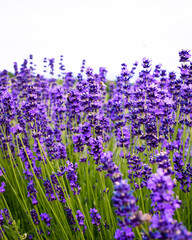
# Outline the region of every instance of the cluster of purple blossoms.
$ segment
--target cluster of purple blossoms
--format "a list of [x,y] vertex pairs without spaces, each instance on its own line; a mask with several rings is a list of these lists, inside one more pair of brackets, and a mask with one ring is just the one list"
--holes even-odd
[[[5,229],[1,227],[4,225],[4,218],[1,212],[0,213],[0,228],[1,226],[0,233],[0,238],[4,237],[3,236],[3,232],[1,232],[6,230]],[[1,229],[2,229],[3,230],[1,230]]]
[[34,182],[31,180],[28,184],[27,188],[28,192],[27,198],[28,197],[30,197],[32,199],[32,203],[33,205],[37,205],[38,204],[37,197],[37,191],[34,186]]
[[134,232],[133,232],[131,227],[127,227],[127,226],[125,227],[120,228],[122,229],[118,229],[116,230],[114,238],[120,240],[130,240],[134,239]]
[[112,159],[113,154],[112,152],[108,152],[106,153],[102,153],[100,162],[102,165],[100,167],[101,170],[104,170],[108,173],[104,176],[107,177],[109,177],[112,181],[113,183],[118,182],[122,179],[121,173],[119,169],[115,163],[114,163]]
[[[40,216],[41,221],[44,221],[47,227],[50,227],[51,226],[51,222],[50,222],[52,218],[48,215],[50,214],[45,213],[41,213]],[[39,225],[40,221],[37,213],[35,209],[32,209],[30,212],[32,220],[33,220],[33,222],[35,225]],[[43,230],[41,229],[39,230],[38,228],[37,231],[39,235],[44,234]],[[34,234],[30,234],[29,237],[29,239],[33,239],[34,236],[32,235]],[[46,231],[47,236],[48,236],[52,233],[50,231]]]
[[0,176],[4,176],[2,175],[7,172],[5,170],[2,166],[2,169],[0,166]]
[[3,210],[0,210],[1,216],[1,220],[3,216],[1,215],[4,214],[4,218],[8,223],[10,226],[12,223],[12,222],[8,209],[4,208]]
[[79,132],[81,133],[81,137],[82,137],[84,143],[88,145],[89,144],[89,140],[92,135],[91,130],[91,124],[88,122],[83,123],[85,124],[80,124],[79,127]]
[[0,194],[1,193],[5,192],[5,185],[6,187],[5,182],[1,182],[0,190]]
[[78,195],[80,192],[81,188],[78,184],[77,179],[77,172],[76,170],[78,167],[77,163],[74,164],[69,161],[67,161],[66,164],[65,168],[64,166],[64,171],[66,174],[66,176],[69,181],[70,186],[72,191],[74,195]]
[[50,127],[47,127],[47,133],[45,138],[44,141],[47,151],[49,158],[51,161],[57,159],[65,159],[67,156],[66,147],[62,142],[61,135],[61,131],[57,128],[56,127],[53,131]]
[[38,217],[38,215],[35,209],[33,209],[30,211],[31,217],[35,225],[37,225],[41,222],[40,221]]
[[45,190],[46,193],[45,194],[48,200],[48,201],[52,201],[56,200],[56,197],[50,181],[47,179],[46,181],[45,179],[43,183]]
[[188,59],[192,56],[191,55],[189,52],[191,51],[187,50],[182,50],[179,52],[180,62],[186,62],[190,60]]
[[82,135],[75,135],[77,136],[73,136],[74,150],[76,152],[82,152],[84,148],[84,143]]
[[3,210],[0,210],[0,225],[1,229],[0,230],[0,238],[4,237],[3,236],[3,232],[6,230],[3,228],[3,226],[5,223],[6,220],[9,225],[13,224],[12,223],[12,220],[9,213],[8,209],[4,208]]
[[97,226],[98,230],[99,232],[100,230],[99,225],[101,224],[100,220],[101,222],[101,217],[97,210],[98,209],[93,208],[89,210],[91,211],[90,212],[91,222],[92,224]]
[[117,146],[122,147],[129,148],[130,142],[130,137],[131,139],[130,132],[130,131],[127,126],[123,126],[121,130],[121,128],[118,128],[121,126],[118,126],[117,131],[116,129],[116,134],[118,142]]
[[66,100],[64,96],[64,90],[61,86],[57,86],[50,90],[51,98],[52,109],[53,113],[52,114],[52,118],[56,125],[60,125],[58,124],[63,121],[64,117],[64,114],[66,110],[65,104]]
[[95,164],[97,164],[98,165],[100,161],[101,156],[103,149],[103,144],[102,146],[103,141],[102,137],[97,137],[96,139],[92,138],[90,138],[90,142],[89,140],[91,148],[90,155],[93,155],[94,161],[95,159]]
[[156,174],[152,174],[152,175],[148,181],[147,188],[153,191],[151,196],[153,209],[155,212],[159,211],[162,213],[166,212],[170,217],[173,216],[175,210],[180,207],[180,201],[174,199],[172,196],[174,192],[173,191],[174,186],[175,188],[175,183],[172,181],[170,176],[166,174],[166,173],[162,168],[158,168]]
[[84,223],[84,218],[85,218],[81,211],[80,210],[77,210],[76,214],[77,212],[76,218],[79,224],[79,226],[83,226],[83,233],[85,233],[85,231],[87,228]]
[[[153,209],[154,214],[151,220],[151,225],[149,229],[149,237],[145,236],[144,240],[145,239],[192,239],[192,234],[187,231],[184,226],[183,226],[175,220],[173,218],[174,213],[176,209],[180,207],[181,203],[179,200],[174,198],[173,195],[174,194],[173,189],[175,186],[175,184],[162,168],[158,168],[156,174],[152,174],[151,178],[149,180],[147,185],[148,189],[152,190],[151,197],[152,202],[151,205]],[[186,236],[182,236],[183,233]]]
[[50,221],[52,218],[48,215],[50,214],[45,213],[41,213],[40,216],[42,221],[44,221],[49,228],[50,226]]
[[121,229],[117,229],[115,235],[115,239],[121,240],[122,239],[134,239],[134,234],[132,230],[132,227],[136,227],[142,223],[142,218],[143,214],[137,214],[138,208],[136,204],[137,201],[135,197],[134,197],[129,185],[128,185],[126,180],[121,180],[120,182],[116,182],[114,188],[114,195],[112,198],[113,203],[114,207],[116,207],[115,213],[121,218],[119,219],[118,220],[118,224],[120,228]]
[[10,93],[7,91],[3,91],[2,94],[0,101],[0,120],[1,126],[8,126],[6,125],[10,123],[9,122],[15,118],[16,113],[15,106],[11,93]]
[[[64,175],[64,172],[58,172],[57,174],[53,173],[55,174],[50,175],[51,181],[53,185],[57,198],[60,202],[65,203],[66,203],[65,195],[64,192],[65,192],[64,187],[63,189],[60,185],[57,177],[60,177]],[[55,196],[53,192],[54,192],[52,189],[51,197],[54,201],[55,200]],[[49,189],[51,188],[51,184],[49,181]]]
[[65,211],[67,215],[67,219],[69,224],[74,231],[75,231],[77,230],[73,227],[75,224],[75,220],[73,216],[72,211],[69,207],[67,207],[63,210]]
[[183,192],[190,192],[191,185],[192,181],[192,167],[189,162],[186,167],[184,167],[183,156],[177,152],[175,152],[173,158],[175,174],[176,179],[177,179],[180,184],[180,188],[181,188]]
[[78,195],[79,194],[81,189],[77,181],[77,172],[76,170],[78,166],[77,163],[74,164],[67,160],[66,165],[67,166],[61,167],[60,166],[60,170],[55,174],[54,172],[51,176],[50,175],[51,181],[47,179],[48,180],[42,180],[44,181],[43,183],[48,201],[52,201],[56,200],[56,198],[63,203],[66,203],[65,195],[64,193],[65,191],[60,185],[57,177],[62,177],[66,172],[66,177],[69,181],[69,184],[74,195]]
[[164,151],[158,152],[156,149],[155,154],[153,157],[150,157],[150,163],[155,164],[159,165],[158,166],[158,168],[162,168],[164,171],[166,175],[170,175],[174,174],[174,172],[172,168],[170,159],[169,158],[169,151]]
[[[128,176],[128,178],[131,184],[132,183],[134,182],[135,189],[139,189],[145,187],[147,184],[147,182],[152,173],[152,169],[151,168],[148,164],[144,164],[139,157],[135,155],[131,156],[130,154],[126,155],[125,156],[123,151],[122,151],[119,156],[123,158],[125,157],[127,160],[128,172],[127,170]],[[141,179],[140,182],[140,184],[137,183],[137,179]]]
[[131,216],[132,213],[137,211],[138,209],[138,207],[136,205],[136,201],[135,197],[134,197],[129,185],[128,185],[126,180],[121,180],[120,182],[116,182],[114,188],[114,195],[112,199],[113,203],[113,204],[117,209],[115,211],[118,216],[123,216],[123,217],[127,216],[127,217]]

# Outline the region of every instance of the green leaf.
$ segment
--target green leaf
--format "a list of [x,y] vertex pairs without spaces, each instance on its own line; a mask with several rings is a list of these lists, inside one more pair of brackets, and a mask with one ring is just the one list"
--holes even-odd
[[19,230],[20,226],[20,219],[19,219],[16,224],[16,225]]

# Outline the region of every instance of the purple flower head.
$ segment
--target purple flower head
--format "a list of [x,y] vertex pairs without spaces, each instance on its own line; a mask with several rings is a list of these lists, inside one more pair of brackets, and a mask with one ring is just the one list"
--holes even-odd
[[74,148],[75,152],[82,152],[84,148],[83,145],[84,144],[83,141],[83,136],[81,135],[75,135],[77,136],[73,136],[73,138]]
[[158,168],[162,168],[166,174],[167,175],[171,175],[175,172],[172,171],[171,163],[169,157],[169,152],[167,151],[161,151],[159,154],[157,150],[156,151],[153,159],[152,157],[150,160],[151,163],[156,163],[158,164]]
[[100,219],[101,221],[101,217],[97,210],[94,208],[92,209],[90,209],[90,215],[92,224],[97,226],[98,227],[98,231],[100,231],[99,226],[101,224]]
[[92,138],[90,138],[90,142],[91,150],[90,154],[94,156],[95,163],[98,164],[99,164],[100,159],[103,149],[102,143],[103,143],[102,137],[97,137],[96,139]]
[[45,222],[48,227],[50,227],[50,221],[52,218],[46,213],[41,213],[40,216],[42,221],[46,221]]
[[176,231],[176,234],[174,236],[174,240],[192,240],[192,232],[189,232],[186,228],[186,227],[181,225]]
[[28,170],[25,170],[24,168],[23,172],[25,175],[25,179],[28,179],[26,180],[31,181],[33,178],[33,173]]
[[1,225],[1,217],[3,220],[3,215],[1,214],[4,214],[4,219],[6,219],[7,220],[9,225],[13,224],[12,223],[12,222],[8,209],[4,208],[3,210],[0,210],[0,227]]
[[87,157],[83,157],[78,161],[81,162],[87,162]]
[[32,199],[32,203],[33,205],[37,205],[38,203],[37,198],[36,200],[37,194],[36,195],[37,191],[34,186],[34,182],[31,180],[28,184],[27,188],[28,192],[27,198],[28,197],[30,197]]
[[79,132],[83,135],[81,135],[84,142],[85,143],[87,143],[88,142],[90,137],[91,137],[92,133],[91,135],[91,127],[90,123],[86,122],[82,125],[81,123],[79,126]]
[[126,180],[121,180],[120,182],[116,182],[114,188],[114,196],[112,197],[113,205],[118,209],[115,211],[118,216],[122,216],[127,217],[132,216],[130,215],[138,210],[138,206],[136,206],[136,198],[134,197],[129,185]]
[[73,216],[72,211],[71,209],[67,207],[67,208],[64,209],[67,214],[67,218],[70,225],[75,225],[75,221]]
[[23,128],[18,124],[16,124],[15,127],[11,127],[11,132],[15,135],[19,134],[19,133],[23,132]]
[[179,53],[180,60],[178,61],[182,62],[186,62],[189,61],[190,56],[191,58],[190,50],[181,50]]
[[142,61],[143,62],[142,65],[144,69],[147,68],[149,68],[151,65],[151,60],[147,59],[148,58],[143,58]]
[[46,196],[49,202],[50,201],[56,200],[56,195],[55,197],[54,191],[51,184],[49,180],[48,179],[46,180],[42,180],[44,181],[43,184],[46,192]]
[[0,167],[0,176],[3,176],[3,171],[5,173],[6,172],[5,169]]
[[84,224],[84,216],[79,209],[78,211],[77,209],[77,213],[76,217],[78,221],[80,226],[83,226]]
[[179,200],[174,198],[173,193],[174,195],[173,189],[175,185],[170,176],[166,175],[165,171],[161,168],[158,168],[156,174],[152,174],[149,180],[147,185],[148,189],[152,190],[151,198],[152,202],[151,206],[152,206],[155,213],[152,218],[151,221],[151,228],[153,229],[157,229],[156,235],[157,234],[160,236],[165,238],[167,235],[166,239],[174,239],[172,237],[177,228],[178,228],[177,223],[173,218],[174,213],[176,209],[180,207],[181,203]]
[[58,143],[55,149],[55,158],[58,159],[65,159],[67,156],[66,148],[64,144],[62,143]]
[[180,182],[181,186],[180,188],[181,188],[183,192],[189,192],[191,187],[192,178],[192,174],[190,172],[191,167],[189,163],[187,166],[187,168],[184,168],[184,164],[182,154],[175,152],[173,158],[175,174],[176,179]]
[[77,213],[76,217],[80,226],[84,226],[83,233],[85,233],[85,231],[87,228],[84,224],[84,216],[79,209],[78,211],[77,209]]
[[6,192],[5,191],[5,185],[6,187],[5,182],[2,182],[0,188],[0,193]]
[[31,216],[33,221],[35,225],[38,225],[40,221],[38,218],[38,215],[36,211],[34,210],[36,209],[32,209],[31,212]]
[[101,158],[100,163],[104,165],[100,166],[102,170],[108,171],[106,172],[108,173],[104,176],[107,177],[111,177],[109,178],[113,181],[111,182],[116,182],[121,180],[122,179],[122,175],[118,167],[117,166],[112,160],[113,153],[111,152],[106,152],[108,153],[103,153],[101,154]]
[[[2,227],[4,223],[4,218],[2,214],[3,214],[3,211],[1,209],[0,214],[0,226]],[[1,233],[0,231],[0,235],[1,237]]]
[[68,173],[66,175],[66,176],[69,181],[69,182],[71,189],[72,190],[74,195],[78,195],[79,194],[81,189],[79,185],[78,186],[77,177],[77,172],[76,170],[78,167],[77,163],[74,164],[69,161],[68,162],[67,160],[66,165],[64,169],[64,172]]
[[114,238],[118,240],[133,240],[134,238],[134,234],[131,228],[132,227],[121,227],[123,228],[119,229],[116,230]]
[[152,190],[153,191],[157,191],[158,189],[159,193],[161,190],[161,193],[166,192],[170,194],[173,194],[173,192],[172,190],[175,185],[173,181],[172,181],[170,176],[166,176],[164,170],[162,168],[158,168],[156,174],[152,174],[151,178],[149,180],[147,185],[148,189]]
[[116,131],[116,132],[118,143],[117,145],[120,147],[126,146],[124,147],[129,148],[130,142],[130,131],[128,127],[127,126],[123,126],[122,129],[118,127]]
[[28,235],[29,239],[33,239],[33,235],[30,234]]

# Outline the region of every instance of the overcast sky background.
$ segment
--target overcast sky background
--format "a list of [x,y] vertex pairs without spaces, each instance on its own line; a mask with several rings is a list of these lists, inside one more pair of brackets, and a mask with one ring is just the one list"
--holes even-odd
[[137,61],[141,64],[141,58],[146,57],[152,59],[154,65],[160,63],[164,69],[172,70],[176,71],[179,64],[178,52],[182,49],[188,49],[192,51],[192,0],[0,0],[0,71],[6,69],[13,72],[13,62],[17,61],[20,65],[30,54],[34,54],[34,61],[37,65],[37,70],[42,71],[43,61],[43,57],[54,58],[58,63],[60,54],[64,55],[64,63],[66,67],[66,71],[73,71],[75,76],[80,70],[82,60],[86,58],[86,66],[90,66],[94,68],[94,73],[98,72],[99,67],[106,67],[108,71],[107,77],[111,79],[120,74],[121,64],[125,62],[130,69],[133,62]]

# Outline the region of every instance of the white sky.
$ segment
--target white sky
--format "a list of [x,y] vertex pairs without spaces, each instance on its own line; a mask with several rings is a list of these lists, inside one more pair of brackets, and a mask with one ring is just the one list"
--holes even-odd
[[130,68],[133,62],[137,60],[140,64],[142,58],[145,57],[152,59],[154,64],[162,63],[162,67],[168,69],[169,71],[176,70],[179,63],[178,52],[182,49],[188,49],[192,51],[192,0],[0,0],[0,70],[6,69],[13,72],[13,62],[17,61],[20,65],[30,54],[34,54],[34,61],[41,69],[44,57],[55,58],[58,62],[60,54],[64,54],[64,62],[67,71],[73,71],[75,74],[79,72],[82,60],[86,58],[86,66],[90,66],[94,68],[94,72],[98,72],[100,66],[106,67],[108,71],[107,78],[114,78],[120,73],[121,63],[126,62]]

